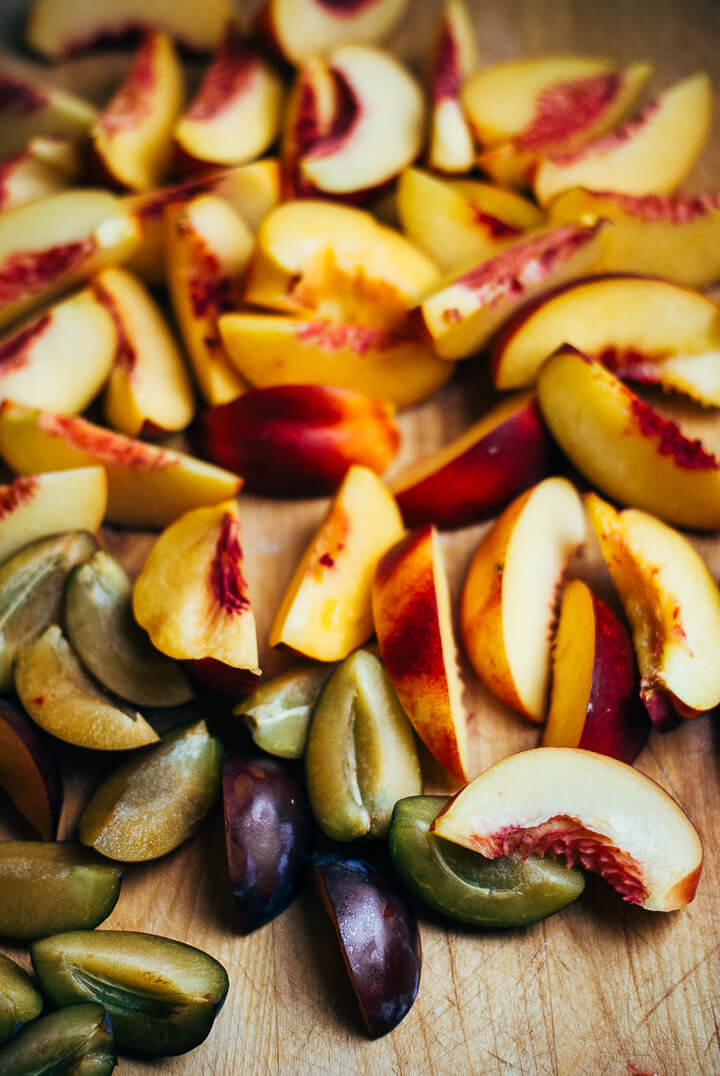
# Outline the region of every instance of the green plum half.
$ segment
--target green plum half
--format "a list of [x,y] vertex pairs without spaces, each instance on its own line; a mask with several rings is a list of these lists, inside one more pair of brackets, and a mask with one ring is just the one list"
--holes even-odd
[[111,1026],[103,1006],[96,1004],[81,1004],[65,1008],[47,1015],[24,1028],[0,1050],[0,1076],[108,1076],[116,1066],[116,1056]]
[[17,1026],[34,1019],[41,1013],[43,1006],[43,999],[25,970],[8,957],[0,953],[0,1044],[8,1039]]
[[256,745],[263,750],[280,757],[294,759],[301,758],[305,751],[308,729],[313,708],[320,692],[335,666],[317,664],[297,666],[273,678],[238,703],[233,712],[244,720]]

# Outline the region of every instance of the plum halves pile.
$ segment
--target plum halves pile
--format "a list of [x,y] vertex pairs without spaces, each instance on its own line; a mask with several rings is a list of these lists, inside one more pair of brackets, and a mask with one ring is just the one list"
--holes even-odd
[[[268,0],[250,34],[236,26],[228,0],[195,5],[115,0],[92,9],[61,0],[36,0],[27,42],[53,61],[136,28],[143,32],[123,83],[101,108],[31,78],[0,77],[0,399],[0,455],[20,477],[0,489],[0,687],[20,700],[0,704],[1,783],[43,840],[0,844],[0,933],[36,941],[33,962],[48,999],[66,1009],[69,1054],[114,1061],[107,1014],[119,1049],[181,1052],[205,1038],[228,984],[213,958],[166,939],[91,930],[109,914],[121,889],[118,863],[158,858],[191,837],[223,791],[229,871],[241,930],[254,930],[288,906],[311,863],[316,824],[333,851],[312,861],[319,894],[330,912],[369,1035],[384,1035],[410,1010],[420,982],[420,939],[412,909],[381,864],[347,857],[340,849],[355,838],[386,838],[394,872],[416,898],[472,925],[521,926],[559,910],[583,892],[583,868],[596,871],[630,903],[670,911],[693,899],[703,851],[691,822],[666,793],[631,765],[648,737],[720,704],[720,594],[701,557],[677,529],[720,529],[720,461],[627,386],[627,380],[679,393],[708,408],[720,405],[720,315],[700,289],[720,279],[720,195],[675,195],[708,136],[713,87],[703,73],[684,78],[629,116],[653,72],[650,66],[568,54],[477,68],[473,24],[459,0],[447,0],[431,50],[426,90],[378,42],[405,12],[404,0],[371,0],[345,8],[319,0]],[[265,683],[241,544],[242,486],[266,497],[333,496],[280,604],[267,641],[310,660]],[[501,761],[475,778],[439,531],[491,520],[464,583],[459,614],[464,648],[477,675],[502,704],[545,726],[541,747]],[[400,444],[394,414],[432,396],[471,358],[505,395],[456,440],[382,482]],[[79,845],[55,842],[63,792],[48,735],[79,748],[134,751],[94,792],[78,824]],[[252,733],[258,753],[227,751],[197,714],[160,738],[145,708],[206,705],[207,720],[230,697]],[[94,537],[102,522],[163,530],[134,584]],[[595,533],[620,601],[614,611],[580,579],[561,585],[571,557]],[[39,1012],[22,977],[0,967],[0,1038]],[[23,1030],[0,1053],[0,1073],[57,1042],[54,1015]],[[452,800],[424,795],[416,737],[463,787]],[[188,104],[178,45],[215,53]],[[147,970],[165,973],[170,993],[150,989]],[[601,492],[576,492],[567,468]],[[280,760],[304,758],[304,779]]]

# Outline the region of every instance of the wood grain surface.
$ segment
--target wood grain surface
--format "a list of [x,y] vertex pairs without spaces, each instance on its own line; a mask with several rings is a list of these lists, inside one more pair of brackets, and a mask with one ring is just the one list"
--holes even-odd
[[[261,1074],[557,1074],[682,1076],[720,1072],[720,920],[717,897],[720,868],[720,816],[717,809],[720,739],[716,718],[711,714],[664,736],[654,733],[636,765],[676,796],[700,829],[707,857],[696,900],[687,909],[666,916],[627,906],[592,875],[581,901],[541,924],[513,932],[463,930],[420,912],[424,961],[420,992],[411,1013],[393,1033],[372,1044],[364,1038],[332,932],[314,892],[309,887],[283,916],[246,938],[236,934],[225,866],[221,815],[216,811],[193,841],[161,861],[127,870],[117,908],[104,926],[158,932],[206,949],[225,964],[232,980],[228,999],[207,1042],[189,1055],[157,1062],[120,1061],[121,1073],[178,1076]],[[698,69],[706,69],[720,87],[720,4],[715,0],[472,0],[482,63],[526,55],[571,50],[655,63],[657,88]],[[298,558],[326,506],[324,501],[287,504],[242,495],[240,500],[249,587],[258,622],[263,668],[273,673],[285,660],[267,649],[268,627]],[[443,444],[481,414],[489,402],[486,374],[479,360],[438,396],[400,417],[404,443],[397,467]],[[475,773],[504,755],[536,744],[537,730],[493,701],[464,663]],[[68,754],[67,803],[60,834],[69,837],[86,794],[109,764],[106,757]],[[439,5],[429,0],[415,0],[392,45],[419,70]],[[455,599],[472,555],[487,528],[476,525],[443,538]],[[58,81],[100,90],[113,71],[113,63],[82,60],[48,75]],[[105,543],[133,571],[139,570],[153,537],[107,529]],[[720,188],[720,122],[716,116],[712,141],[687,189]],[[595,544],[590,539],[572,572],[594,582],[603,596],[615,601]],[[720,449],[720,419],[687,406],[672,408]],[[707,536],[693,541],[706,557],[716,580],[720,574],[720,540]],[[448,779],[426,759],[427,790],[451,790]],[[20,5],[1,0],[0,13],[12,31]],[[2,835],[23,835],[15,818]],[[6,950],[26,962],[21,949]]]

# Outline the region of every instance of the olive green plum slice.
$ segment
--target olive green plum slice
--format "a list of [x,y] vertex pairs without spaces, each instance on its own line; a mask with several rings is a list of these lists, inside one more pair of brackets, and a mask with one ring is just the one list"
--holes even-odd
[[6,1041],[19,1025],[34,1019],[41,1013],[43,1006],[43,999],[25,970],[8,957],[0,953],[0,1043]]
[[228,987],[227,973],[221,964],[207,953],[180,942],[151,934],[116,931],[75,931],[44,939],[32,946],[33,965],[43,990],[54,1005],[63,1006],[82,1001],[95,1001],[105,1007],[111,1020],[118,1048],[146,1055],[167,1055],[183,1053],[195,1047],[205,1039],[224,1000]]
[[362,836],[382,837],[387,831],[396,800],[421,792],[422,781],[414,734],[408,719],[398,700],[383,664],[376,656],[364,650],[357,650],[342,662],[322,690],[312,716],[305,755],[308,792],[313,813],[320,828],[333,839],[346,842]]
[[19,940],[40,938],[60,931],[95,927],[108,916],[117,902],[123,871],[87,849],[71,843],[30,841],[1,841],[0,846],[0,935]]
[[117,696],[138,706],[167,707],[181,705],[191,700],[194,694],[189,681],[181,666],[155,649],[146,634],[135,621],[132,610],[132,584],[123,567],[105,551],[99,551],[88,561],[72,570],[68,579],[65,602],[65,626],[70,642],[83,663],[96,679]]
[[63,786],[61,772],[54,756],[46,744],[44,735],[20,708],[5,700],[0,700],[0,784],[19,811],[45,841],[55,837],[63,800]]
[[218,798],[222,771],[222,745],[218,739],[210,735],[204,721],[175,728],[147,751],[132,757],[108,777],[93,794],[80,819],[78,831],[80,840],[111,859],[129,862],[139,862],[157,858],[171,851],[193,835]]
[[444,915],[467,924],[489,927],[514,927],[537,922],[555,913],[579,897],[584,888],[584,874],[551,858],[531,855],[525,860],[508,856],[492,860],[429,833],[429,827],[448,799],[441,796],[414,796],[396,803],[388,839],[391,858],[398,875],[412,892],[425,903]]
[[242,717],[250,730],[253,740],[259,748],[279,757],[294,759],[301,758],[304,754],[311,715],[319,694],[335,665],[300,665],[270,680],[240,702],[233,711],[236,716]]
[[45,1016],[23,1029],[0,1050],[0,1076],[106,1076],[115,1068],[116,1056],[111,1025],[104,1008],[100,1004],[89,1003],[70,1006]]
[[60,619],[64,589],[67,575],[74,566],[87,560],[98,549],[96,539],[89,532],[77,531],[44,538],[30,544],[0,565],[0,691],[7,692],[13,685],[13,664],[20,649],[40,635],[48,625]]
[[86,673],[59,626],[51,625],[42,635],[18,653],[14,673],[16,690],[25,709],[32,719],[46,731],[59,739],[76,746],[98,750],[126,750],[145,746],[158,740],[158,735],[141,715],[108,695]]

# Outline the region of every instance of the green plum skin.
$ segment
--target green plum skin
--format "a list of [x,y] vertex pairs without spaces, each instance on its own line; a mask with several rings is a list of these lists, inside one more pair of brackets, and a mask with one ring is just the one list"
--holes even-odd
[[0,1049],[0,1076],[109,1076],[117,1063],[111,1026],[103,1007],[97,1004],[80,1004],[59,1010],[33,1022],[16,1034],[10,1042]]
[[427,905],[444,915],[469,925],[492,928],[524,926],[547,918],[579,897],[584,889],[584,876],[580,870],[567,867],[553,859],[532,855],[524,860],[508,857],[490,860],[430,833],[428,828],[447,801],[444,796],[414,796],[396,803],[388,838],[390,855],[397,873],[410,890]]
[[6,1041],[18,1026],[36,1018],[43,1010],[43,999],[25,970],[8,957],[0,953],[0,1044]]

